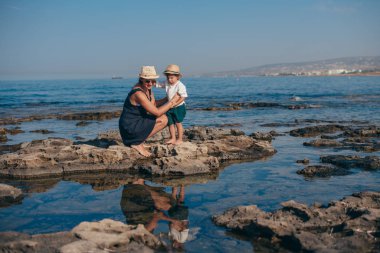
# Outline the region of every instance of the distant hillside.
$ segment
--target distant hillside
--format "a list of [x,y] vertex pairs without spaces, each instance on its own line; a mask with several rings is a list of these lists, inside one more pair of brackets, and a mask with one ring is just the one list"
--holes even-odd
[[225,71],[203,74],[204,77],[223,77],[232,76],[236,77],[243,76],[252,76],[275,75],[313,75],[336,74],[359,72],[380,71],[380,56],[373,57],[350,57],[308,62],[290,63],[284,63],[264,65],[250,68],[232,71]]

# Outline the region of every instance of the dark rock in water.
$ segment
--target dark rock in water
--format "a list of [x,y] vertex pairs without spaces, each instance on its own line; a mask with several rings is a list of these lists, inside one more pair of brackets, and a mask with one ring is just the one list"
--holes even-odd
[[316,205],[309,207],[303,204],[298,203],[292,200],[282,203],[282,208],[273,212],[264,212],[255,205],[247,206],[240,206],[229,209],[222,214],[211,217],[216,225],[227,227],[230,230],[245,234],[252,239],[260,243],[261,239],[266,239],[271,241],[273,247],[278,247],[283,250],[289,250],[293,252],[376,252],[379,248],[379,241],[380,228],[379,224],[380,216],[380,192],[362,192],[345,198],[339,201],[331,202],[327,207],[323,207]]
[[273,138],[271,134],[270,133],[256,132],[249,135],[251,136],[251,137],[257,140],[263,140],[271,142]]
[[343,134],[339,134],[337,135],[321,135],[320,138],[323,139],[330,139],[330,140],[342,138],[344,136]]
[[291,127],[299,125],[296,123],[268,123],[266,124],[262,124],[259,126],[266,127]]
[[241,108],[236,106],[231,106],[233,107],[212,107],[200,108],[196,108],[192,110],[196,110],[213,111],[228,111],[241,110]]
[[33,130],[29,132],[36,133],[47,134],[54,133],[54,131],[52,131],[45,129],[41,129],[37,130]]
[[69,232],[60,232],[56,233],[31,235],[14,232],[0,232],[0,252],[24,252],[28,253],[37,252],[41,253],[56,252],[66,253],[99,252],[130,252],[134,253],[141,252],[153,252],[163,246],[158,238],[145,229],[143,225],[127,225],[121,222],[108,219],[105,219],[98,222],[83,222],[76,226]]
[[303,145],[305,146],[322,147],[339,147],[343,146],[343,144],[339,142],[334,140],[322,139],[317,139],[309,142],[304,142]]
[[16,135],[22,133],[23,133],[25,132],[18,127],[15,128],[10,129],[6,129],[5,127],[6,133],[8,133],[12,135]]
[[205,174],[211,174],[217,172],[222,163],[233,160],[255,160],[272,155],[276,152],[269,142],[257,140],[245,135],[242,131],[231,129],[223,129],[203,127],[195,127],[185,130],[185,142],[177,146],[168,145],[159,143],[164,137],[164,132],[147,141],[149,148],[153,155],[150,159],[140,155],[137,151],[122,144],[119,133],[115,131],[99,135],[98,139],[75,143],[70,140],[58,138],[52,138],[29,142],[21,144],[20,149],[13,153],[4,154],[0,156],[0,176],[18,178],[57,176],[84,172],[113,171],[126,171],[162,176]]
[[80,136],[75,136],[74,139],[77,140],[84,140],[86,139]]
[[90,124],[90,122],[85,121],[81,121],[77,123],[76,122],[76,126],[86,126]]
[[217,127],[239,127],[243,125],[239,123],[226,123],[224,124],[220,124],[214,125]]
[[310,160],[309,162],[309,159],[306,159],[306,158],[302,160],[297,160],[296,163],[309,164]]
[[363,158],[359,156],[349,155],[351,156],[337,155],[328,155],[330,156],[325,156],[321,157],[321,161],[325,163],[329,163],[343,168],[360,168],[370,170],[375,170],[380,169],[380,158],[376,156],[367,156]]
[[66,120],[82,120],[80,121],[89,120],[103,120],[116,118],[120,116],[121,115],[121,111],[117,111],[113,112],[91,112],[75,113],[63,115],[59,115],[58,114],[57,119]]
[[269,132],[270,135],[275,136],[285,136],[286,134],[276,132],[276,131],[273,130]]
[[286,106],[288,109],[293,110],[306,109],[315,108],[319,108],[322,106],[318,105],[303,104],[299,104],[297,105],[290,105]]
[[282,106],[278,103],[268,102],[242,102],[240,103],[230,103],[229,106],[234,107],[243,107],[248,108],[265,107],[278,107]]
[[368,127],[364,127],[357,129],[350,129],[346,130],[344,134],[345,136],[356,137],[380,137],[380,128],[379,128],[375,126],[366,126]]
[[17,151],[18,150],[21,148],[21,144],[16,144],[12,145],[0,145],[0,155],[3,154]]
[[332,166],[318,165],[311,165],[313,166],[308,166],[303,169],[297,171],[296,173],[299,174],[303,175],[307,177],[320,177],[339,176],[351,174],[347,169]]
[[12,186],[5,184],[0,183],[0,207],[5,207],[13,204],[20,203],[23,198],[23,195],[21,190]]
[[314,137],[320,135],[324,133],[333,133],[339,131],[343,131],[347,129],[348,129],[348,127],[340,125],[317,125],[319,126],[314,126],[296,129],[295,130],[291,130],[290,133],[291,136],[300,137]]

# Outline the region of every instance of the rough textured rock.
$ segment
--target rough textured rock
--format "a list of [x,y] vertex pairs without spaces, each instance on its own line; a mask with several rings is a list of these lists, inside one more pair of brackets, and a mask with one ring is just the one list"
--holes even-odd
[[0,207],[4,207],[17,203],[21,202],[21,201],[23,197],[22,191],[19,189],[9,185],[0,183]]
[[269,142],[255,139],[238,130],[202,127],[195,127],[185,130],[185,142],[178,146],[160,144],[166,137],[166,132],[159,133],[154,139],[149,139],[147,143],[153,155],[150,159],[142,156],[135,150],[125,146],[121,142],[119,134],[115,131],[102,134],[95,140],[74,143],[70,140],[58,138],[52,138],[23,143],[16,152],[0,155],[0,176],[16,177],[21,178],[65,175],[82,172],[109,171],[128,171],[141,172],[159,176],[203,174],[208,173],[214,173],[221,167],[220,163],[235,160],[254,160],[273,155],[276,152]]
[[380,151],[380,128],[373,126],[348,127],[337,125],[325,125],[323,126],[316,126],[297,129],[291,131],[290,134],[294,136],[311,137],[316,136],[322,133],[333,133],[337,131],[343,131],[342,133],[335,135],[326,135],[322,134],[320,139],[318,139],[303,143],[305,146],[324,147],[332,147],[342,149],[350,149],[358,151],[371,152]]
[[156,237],[148,231],[147,231],[143,225],[127,225],[121,222],[108,219],[103,220],[98,222],[82,222],[71,231],[75,236],[82,240],[89,241],[95,244],[100,249],[113,249],[117,248],[122,247],[128,244],[132,241],[145,245],[151,248],[158,248],[161,244],[157,237]]
[[262,140],[270,142],[272,141],[273,137],[270,133],[255,132],[250,135],[251,137],[258,140]]
[[306,177],[324,177],[346,175],[351,174],[349,170],[346,169],[333,166],[319,165],[311,165],[313,166],[308,166],[303,169],[297,171],[296,173],[299,174],[303,175]]
[[339,201],[332,202],[326,207],[314,206],[308,207],[305,205],[292,201],[283,202],[281,209],[273,212],[265,212],[261,210],[256,206],[241,206],[229,209],[221,215],[213,216],[213,220],[217,225],[226,227],[234,231],[243,232],[254,240],[260,238],[270,240],[272,244],[276,245],[285,249],[298,252],[375,252],[380,249],[379,245],[380,229],[379,223],[380,217],[380,192],[364,192],[362,193],[354,194]]
[[339,147],[343,146],[343,144],[339,142],[334,140],[324,139],[317,139],[315,140],[311,140],[313,141],[303,143],[304,146],[323,147]]
[[325,163],[329,163],[343,168],[360,168],[370,170],[375,170],[380,169],[380,158],[376,156],[367,156],[363,158],[359,156],[355,156],[333,155],[328,155],[330,156],[325,156],[321,157],[321,161]]
[[161,247],[161,243],[158,238],[149,232],[141,225],[134,226],[125,224],[121,222],[108,219],[105,219],[98,222],[82,222],[70,232],[63,232],[48,234],[31,235],[13,232],[0,232],[0,252],[37,252],[41,253],[54,252],[68,253],[97,252],[101,253],[112,252],[153,252]]

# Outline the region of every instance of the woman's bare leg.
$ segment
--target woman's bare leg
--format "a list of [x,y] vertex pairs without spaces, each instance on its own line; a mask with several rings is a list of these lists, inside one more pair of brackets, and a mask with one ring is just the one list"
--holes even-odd
[[152,131],[149,135],[148,138],[154,135],[158,132],[160,131],[167,126],[168,120],[167,116],[165,115],[163,115],[159,117],[156,120],[156,121],[155,125]]

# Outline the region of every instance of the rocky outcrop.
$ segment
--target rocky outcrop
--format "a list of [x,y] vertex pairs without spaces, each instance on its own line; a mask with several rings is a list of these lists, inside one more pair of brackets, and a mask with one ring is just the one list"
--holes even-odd
[[343,168],[333,166],[319,165],[310,165],[312,166],[308,166],[303,169],[297,171],[296,173],[302,175],[306,177],[321,177],[338,176],[347,175],[352,173],[348,170]]
[[153,156],[149,158],[142,157],[137,151],[123,145],[118,132],[112,131],[100,134],[97,139],[85,142],[74,142],[68,139],[52,138],[23,143],[16,152],[0,155],[0,176],[16,177],[21,178],[50,176],[57,175],[66,175],[76,173],[100,171],[127,171],[137,173],[141,173],[158,176],[190,175],[215,173],[225,161],[240,160],[254,160],[273,155],[276,152],[269,142],[255,139],[238,130],[201,127],[193,127],[185,131],[185,142],[178,146],[161,144],[165,137],[165,132],[157,135],[152,139],[148,140],[147,144]]
[[362,193],[354,194],[339,201],[331,202],[327,207],[323,207],[316,205],[309,207],[291,200],[286,202],[282,203],[282,208],[273,212],[264,212],[255,205],[249,206],[241,206],[229,209],[222,214],[213,217],[214,223],[220,226],[224,226],[231,230],[244,233],[253,240],[258,240],[259,243],[269,242],[273,245],[283,249],[299,252],[374,252],[379,250],[380,228],[379,224],[380,216],[380,192],[364,192]]
[[[312,140],[303,144],[304,146],[323,147],[330,147],[338,149],[351,149],[357,151],[371,152],[375,152],[380,150],[380,143],[379,139],[380,135],[380,128],[375,126],[353,127],[347,127],[339,125],[326,125],[322,126],[318,126],[308,127],[292,130],[289,134],[293,136],[310,137],[321,135],[319,139]],[[339,130],[341,133],[333,135],[327,135],[322,133],[334,133]]]
[[330,156],[325,156],[321,157],[321,161],[325,163],[329,163],[343,168],[360,168],[370,170],[375,170],[380,169],[380,158],[376,156],[369,156],[363,157],[351,155],[352,156],[336,155],[328,155]]
[[0,125],[11,125],[20,124],[24,122],[28,122],[32,121],[48,119],[74,120],[82,120],[80,121],[89,120],[103,120],[115,118],[119,117],[121,115],[121,111],[105,111],[101,112],[84,112],[61,114],[34,115],[32,115],[27,117],[19,118],[0,118]]
[[326,133],[334,133],[338,131],[343,131],[347,129],[348,129],[348,127],[341,125],[332,124],[328,125],[320,125],[307,127],[291,130],[290,133],[291,136],[300,137],[313,137]]
[[21,202],[22,198],[23,200],[23,195],[21,190],[12,186],[5,184],[0,183],[0,207],[4,207],[17,203]]
[[65,253],[102,252],[153,252],[161,247],[161,243],[158,238],[146,230],[143,225],[127,225],[121,222],[108,219],[105,219],[98,222],[83,222],[74,228],[69,232],[63,232],[48,234],[31,235],[13,232],[0,232],[0,252],[57,252]]

